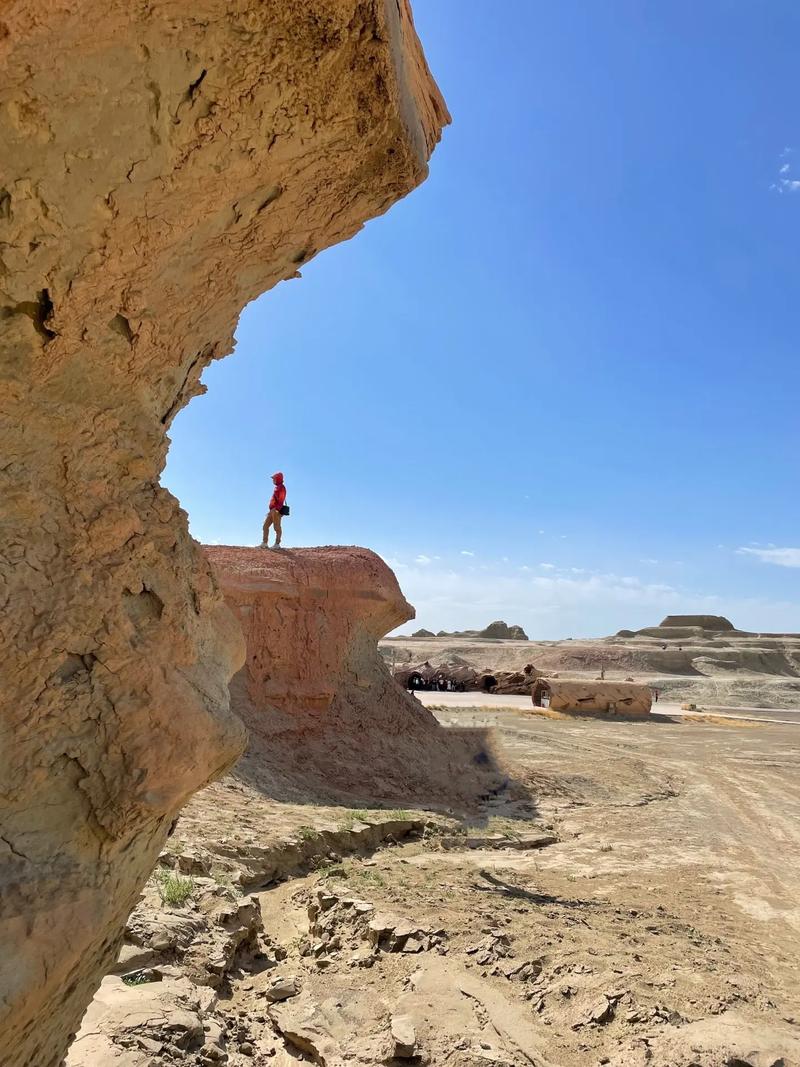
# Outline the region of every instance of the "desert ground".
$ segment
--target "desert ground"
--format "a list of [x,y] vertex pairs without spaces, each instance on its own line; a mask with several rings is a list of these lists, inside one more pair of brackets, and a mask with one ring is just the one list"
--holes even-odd
[[[800,1064],[800,912],[796,892],[800,869],[800,729],[793,725],[676,716],[638,723],[544,718],[518,708],[448,707],[435,712],[446,729],[491,736],[503,776],[472,812],[449,811],[434,804],[411,810],[390,809],[364,795],[352,806],[271,796],[268,786],[237,770],[190,801],[131,920],[116,972],[106,978],[67,1060],[69,1067],[165,1067],[174,1063],[248,1065],[416,1063],[470,1067],[576,1067],[588,1064],[724,1067]],[[170,904],[164,878],[182,879],[184,899]]]
[[629,636],[545,641],[492,640],[455,637],[414,638],[396,635],[381,642],[381,651],[389,664],[398,667],[429,661],[433,664],[454,662],[480,669],[519,670],[528,662],[547,675],[557,672],[560,678],[597,678],[604,669],[606,680],[632,679],[659,689],[661,699],[678,703],[687,702],[713,706],[745,706],[767,708],[800,708],[800,634],[754,634],[738,632],[675,631],[674,636],[654,626],[655,636],[641,633]]

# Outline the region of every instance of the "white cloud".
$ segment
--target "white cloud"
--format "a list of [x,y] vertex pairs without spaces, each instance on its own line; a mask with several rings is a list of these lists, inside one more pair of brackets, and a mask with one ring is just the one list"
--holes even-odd
[[790,568],[800,568],[800,548],[767,546],[769,547],[741,547],[736,551],[740,554],[753,555],[762,562]]
[[[791,165],[788,161],[780,164],[778,171],[779,176],[776,181],[770,185],[770,189],[780,194],[800,192],[800,180],[787,177],[791,170]],[[792,149],[787,145],[780,154],[779,159],[785,159],[792,154]]]
[[426,566],[430,565],[433,561],[433,559],[423,554],[419,554],[421,555],[416,556],[414,562],[422,566]]
[[540,568],[547,570],[554,570],[557,568],[554,564],[547,562],[543,562],[539,564]]
[[470,557],[474,557],[475,555],[476,554],[472,551],[466,550],[461,550],[461,555],[463,556]]
[[509,566],[494,564],[488,569],[464,560],[463,569],[436,563],[426,555],[422,564],[415,561],[397,569],[405,597],[416,606],[418,625],[437,631],[476,628],[498,618],[522,625],[535,639],[609,635],[624,627],[633,629],[657,624],[664,615],[672,613],[723,614],[745,630],[778,631],[796,629],[800,605],[797,601],[721,596],[646,580],[636,576],[593,572],[577,573],[569,569]]

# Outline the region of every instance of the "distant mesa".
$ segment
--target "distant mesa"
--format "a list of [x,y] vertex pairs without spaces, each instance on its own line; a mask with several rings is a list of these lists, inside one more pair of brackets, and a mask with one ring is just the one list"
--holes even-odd
[[502,620],[496,620],[481,630],[469,630],[449,632],[442,630],[435,634],[428,630],[423,628],[411,634],[411,638],[457,638],[461,637],[508,640],[519,640],[528,641],[529,639],[523,628],[518,625],[510,625]]
[[479,632],[477,636],[485,638],[521,640],[530,640],[521,626],[517,625],[509,625],[502,620],[498,620],[491,623],[483,630]]
[[688,639],[698,636],[698,631],[709,633],[740,633],[728,619],[722,616],[706,615],[667,615],[658,626],[646,627],[635,631],[628,629],[622,629],[617,632],[616,636],[622,638],[632,638],[640,636],[670,639]]
[[736,627],[726,618],[721,616],[707,615],[667,615],[660,624],[660,628],[683,627],[695,627],[712,631],[734,631]]

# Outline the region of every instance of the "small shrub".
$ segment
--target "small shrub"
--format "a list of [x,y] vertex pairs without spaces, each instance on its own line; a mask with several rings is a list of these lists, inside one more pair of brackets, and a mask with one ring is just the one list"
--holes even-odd
[[307,825],[303,825],[299,827],[297,832],[300,839],[304,841],[311,841],[316,840],[320,837],[320,833],[313,827]]
[[162,902],[170,906],[179,907],[184,905],[192,895],[195,887],[194,880],[190,877],[183,877],[177,871],[161,868],[157,873],[158,889]]
[[488,832],[497,834],[511,840],[517,840],[520,836],[520,831],[519,824],[506,818],[494,816],[488,819],[486,828]]
[[339,820],[339,830],[351,830],[356,823],[362,821],[363,815],[361,811],[351,809],[344,811]]
[[383,887],[387,884],[385,879],[380,872],[370,868],[356,867],[349,872],[351,877],[358,881],[367,885],[378,887]]
[[328,860],[322,860],[314,866],[321,878],[335,878],[348,879],[348,873],[346,869],[339,863]]
[[382,813],[386,818],[391,820],[406,821],[410,820],[412,817],[408,811],[401,809],[392,809]]
[[147,973],[143,971],[136,971],[122,976],[122,982],[128,986],[136,986],[147,983],[152,980]]

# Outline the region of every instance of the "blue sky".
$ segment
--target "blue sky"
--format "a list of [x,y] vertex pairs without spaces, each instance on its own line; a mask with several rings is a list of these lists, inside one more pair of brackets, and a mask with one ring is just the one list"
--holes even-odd
[[551,4],[518,0],[503,7],[458,0],[416,1],[415,18],[429,61],[453,115],[424,185],[346,244],[327,251],[243,312],[235,354],[205,371],[209,391],[178,416],[164,481],[189,512],[193,535],[208,542],[256,544],[274,469],[285,470],[292,513],[285,525],[285,545],[363,544],[391,561],[423,627],[473,628],[501,616],[537,637],[591,636],[654,623],[667,611],[719,611],[745,629],[800,630],[799,386],[800,115],[795,87],[800,5],[714,0]]

